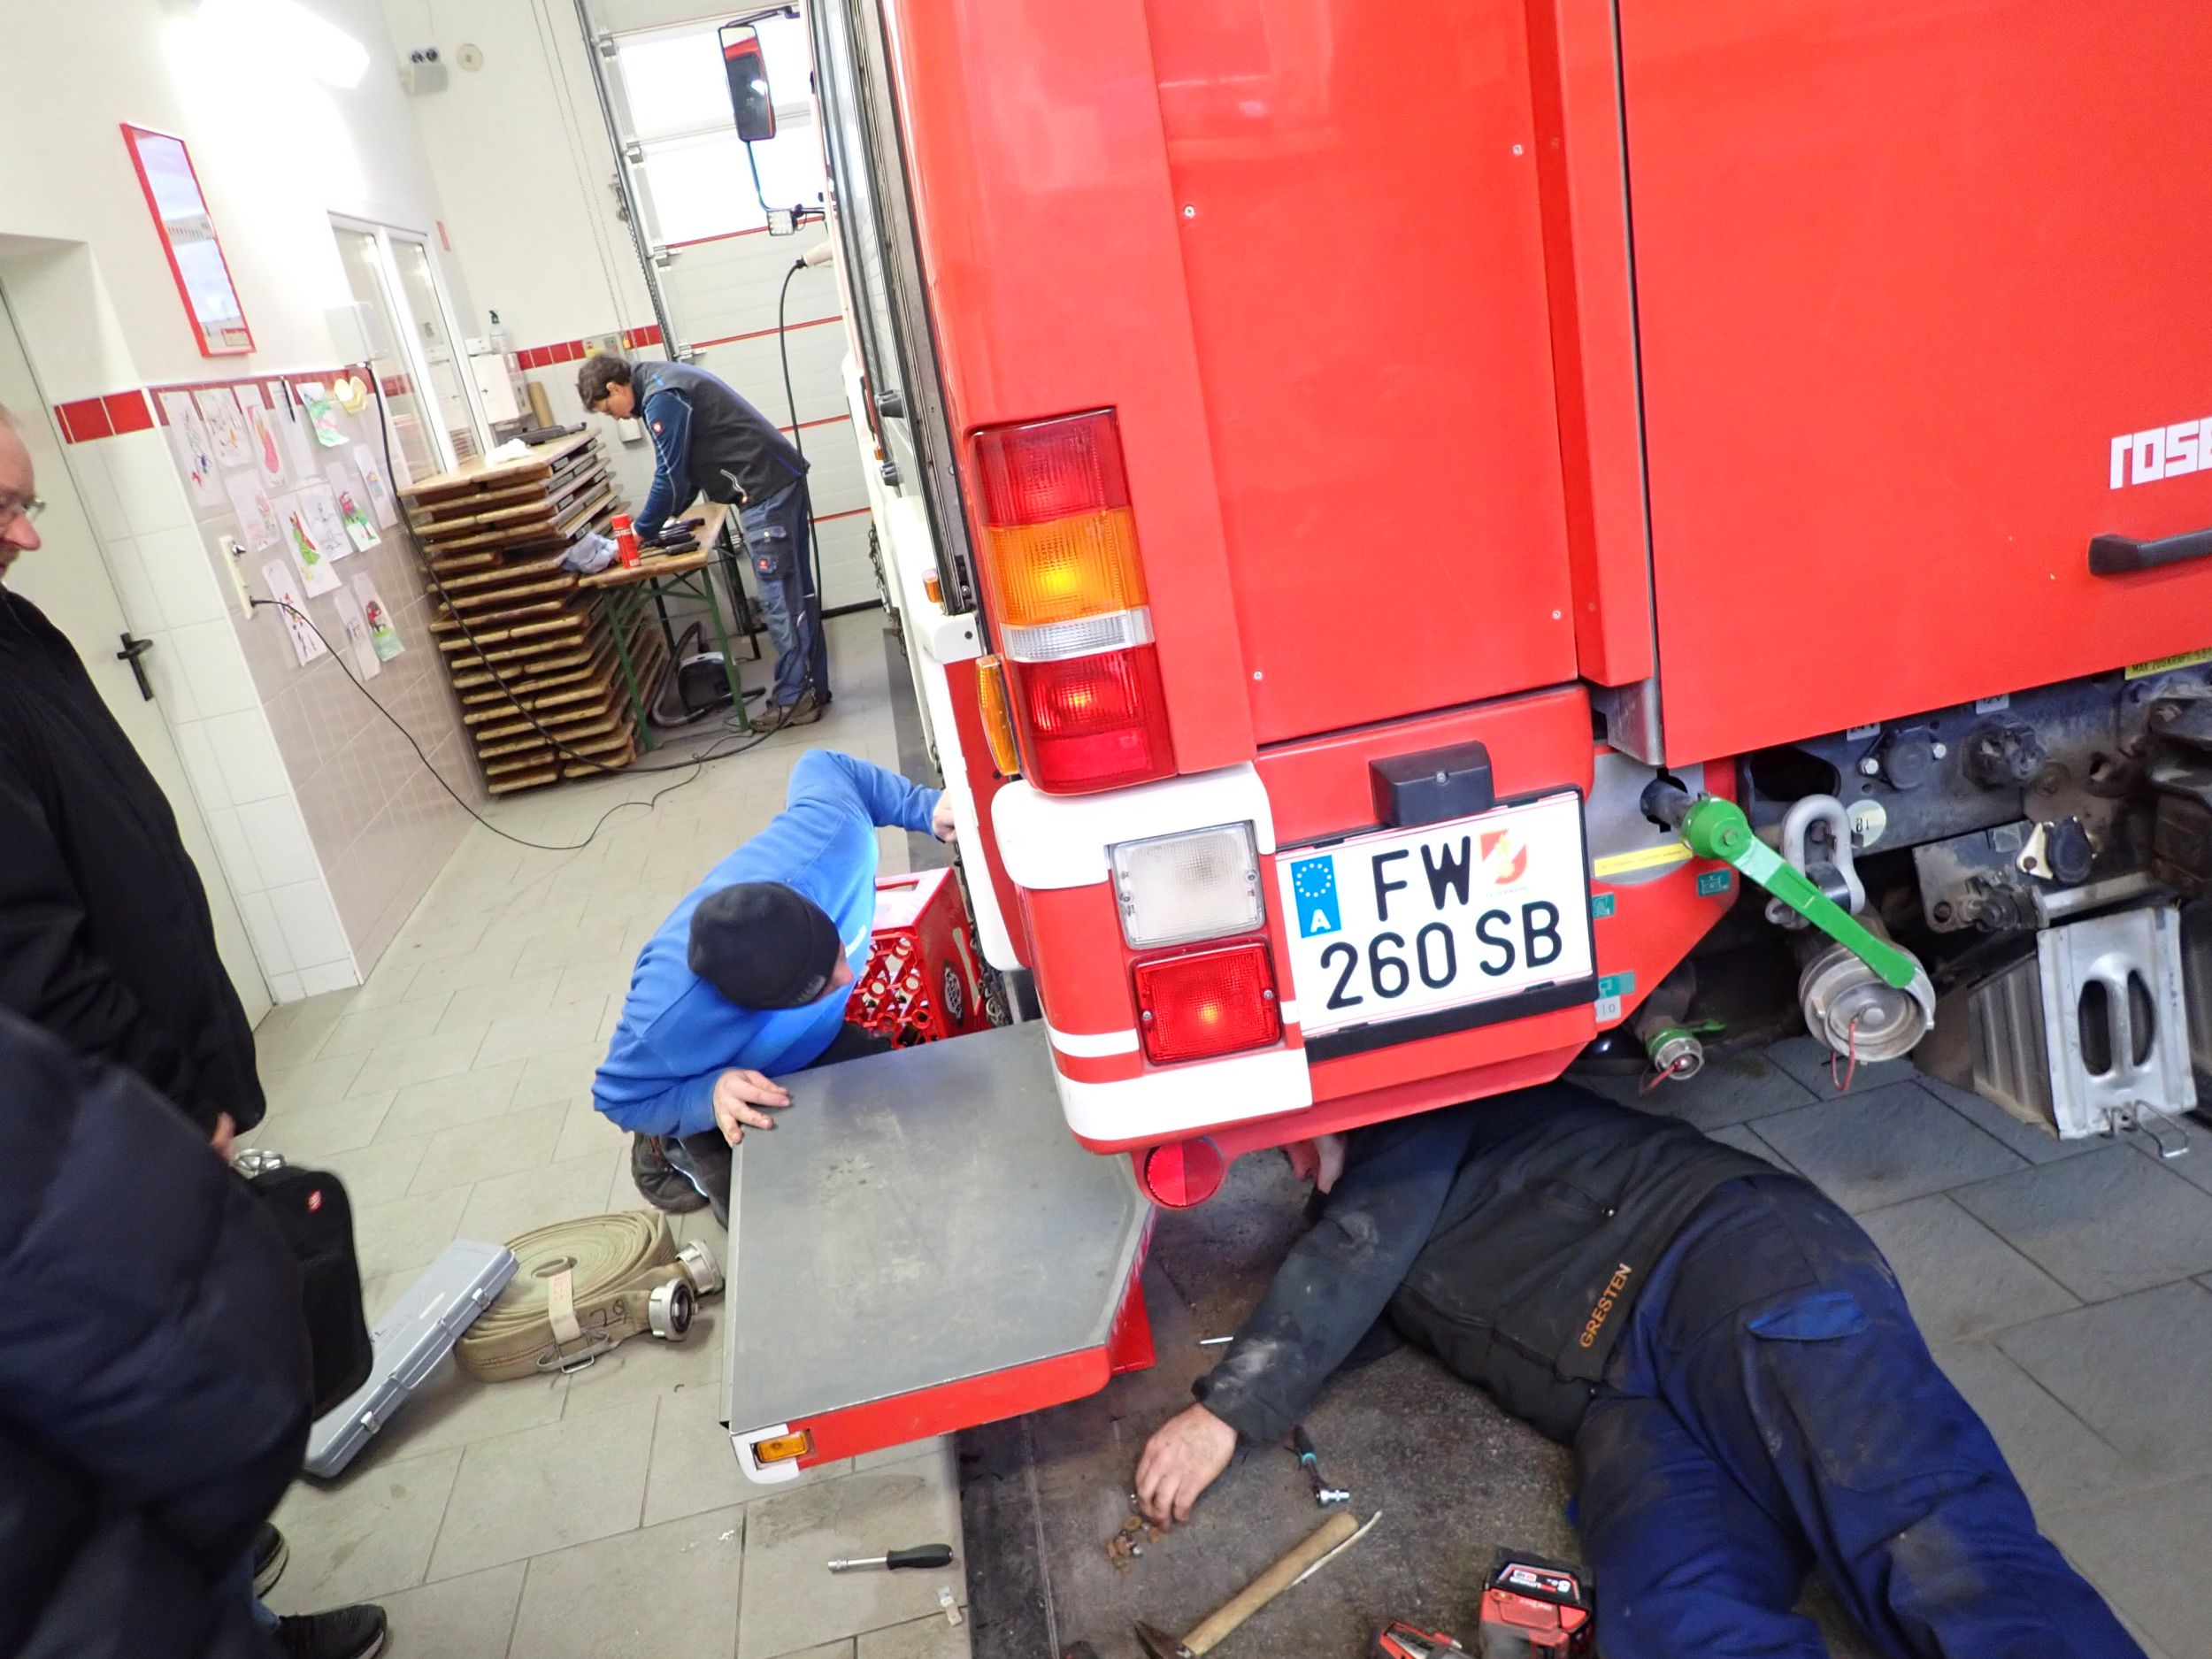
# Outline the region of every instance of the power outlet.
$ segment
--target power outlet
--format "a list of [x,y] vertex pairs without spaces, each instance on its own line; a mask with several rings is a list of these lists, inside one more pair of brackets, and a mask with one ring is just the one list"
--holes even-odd
[[219,546],[223,557],[220,562],[231,585],[241,618],[250,621],[253,612],[252,596],[246,581],[243,563],[248,551],[239,538],[229,534],[219,537]]

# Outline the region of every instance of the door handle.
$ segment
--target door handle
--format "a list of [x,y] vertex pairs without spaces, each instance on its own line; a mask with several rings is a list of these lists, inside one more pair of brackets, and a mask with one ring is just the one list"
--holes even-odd
[[141,692],[142,700],[151,702],[154,698],[154,692],[141,659],[155,645],[152,640],[134,638],[127,631],[119,636],[123,649],[115,653],[116,659],[127,662],[130,665]]
[[2092,574],[2103,575],[2131,573],[2212,557],[2212,528],[2147,541],[2120,535],[2099,535],[2090,542],[2089,561]]

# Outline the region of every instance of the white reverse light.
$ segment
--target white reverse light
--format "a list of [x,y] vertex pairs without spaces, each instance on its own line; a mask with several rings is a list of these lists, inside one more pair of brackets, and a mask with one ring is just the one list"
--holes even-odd
[[1242,823],[1117,844],[1109,852],[1125,938],[1135,949],[1187,942],[1258,929],[1266,918],[1252,826]]

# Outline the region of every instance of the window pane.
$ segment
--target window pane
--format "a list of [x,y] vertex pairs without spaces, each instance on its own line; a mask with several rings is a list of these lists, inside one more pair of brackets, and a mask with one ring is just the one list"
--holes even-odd
[[407,307],[412,316],[422,356],[457,463],[472,459],[480,452],[472,409],[468,401],[453,340],[447,329],[425,243],[394,236],[390,242]]
[[[647,147],[642,171],[659,236],[671,244],[759,227],[765,222],[748,167],[745,147],[733,131],[705,137],[664,141]],[[824,180],[811,124],[803,128],[786,124],[774,142],[755,146],[763,194],[775,206],[819,205]]]
[[[734,129],[734,119],[715,23],[684,29],[621,37],[618,42],[618,60],[636,135],[641,141],[719,127]],[[806,109],[810,61],[804,27],[797,19],[769,19],[757,26],[776,104],[780,139],[787,113]]]
[[354,301],[363,308],[371,355],[371,369],[382,389],[391,432],[406,475],[402,483],[430,476],[442,469],[438,447],[423,425],[421,403],[396,346],[400,331],[385,283],[373,234],[334,227],[334,231]]

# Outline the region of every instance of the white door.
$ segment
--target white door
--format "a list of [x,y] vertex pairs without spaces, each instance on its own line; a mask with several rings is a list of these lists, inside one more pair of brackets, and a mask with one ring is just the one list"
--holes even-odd
[[37,525],[42,548],[17,560],[7,579],[11,589],[37,605],[77,649],[97,689],[170,802],[184,842],[207,891],[221,958],[251,1023],[258,1023],[273,1002],[166,722],[155,703],[143,698],[132,668],[116,654],[127,626],[119,600],[53,426],[50,404],[38,390],[19,332],[0,296],[0,403],[14,415],[35,465],[38,491],[48,504]]

